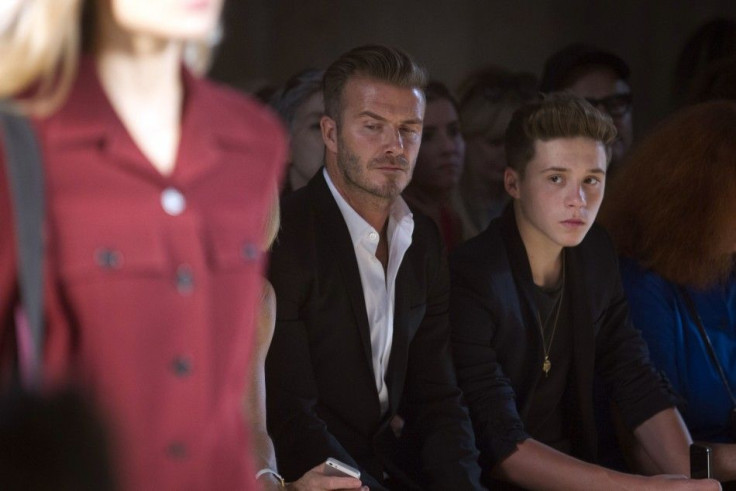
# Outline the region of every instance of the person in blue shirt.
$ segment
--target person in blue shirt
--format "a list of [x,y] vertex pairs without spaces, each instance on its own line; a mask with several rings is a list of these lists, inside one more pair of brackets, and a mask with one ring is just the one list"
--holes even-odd
[[[736,103],[721,101],[692,106],[673,115],[654,130],[633,153],[629,162],[613,185],[600,219],[611,234],[621,256],[620,268],[633,322],[647,342],[652,360],[666,375],[683,400],[680,409],[695,441],[736,443],[736,336]],[[715,445],[714,457],[719,460],[736,458],[734,445]],[[733,480],[736,475],[722,476],[720,480]],[[716,465],[717,469],[733,467]]]

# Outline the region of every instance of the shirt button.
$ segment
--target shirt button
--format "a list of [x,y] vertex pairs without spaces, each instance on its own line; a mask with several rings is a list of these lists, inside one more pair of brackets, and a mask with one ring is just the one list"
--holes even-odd
[[377,233],[372,231],[372,232],[369,233],[369,237],[371,241],[375,241],[374,242],[378,240],[378,235]]
[[178,216],[186,209],[186,201],[182,193],[178,190],[172,187],[165,188],[161,195],[161,203],[162,207],[166,213],[172,216]]
[[98,265],[104,269],[116,269],[120,267],[122,263],[122,258],[121,254],[117,251],[105,248],[101,248],[103,249],[98,249],[95,253],[95,260]]
[[242,250],[242,254],[245,260],[249,261],[253,261],[259,257],[259,250],[253,243],[248,243],[243,246]]
[[177,289],[180,294],[185,295],[191,294],[194,289],[193,273],[190,267],[186,265],[182,265],[177,268],[176,277],[176,285]]
[[179,442],[172,442],[167,448],[167,453],[169,457],[176,460],[181,460],[187,457],[187,451],[186,447],[183,443]]
[[187,358],[183,356],[178,356],[172,361],[171,366],[172,370],[176,376],[181,377],[187,376],[191,373],[192,369],[192,365],[191,361]]

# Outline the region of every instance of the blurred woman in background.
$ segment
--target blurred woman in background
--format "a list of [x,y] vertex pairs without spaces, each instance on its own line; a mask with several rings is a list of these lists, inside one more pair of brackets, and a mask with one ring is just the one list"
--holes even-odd
[[451,201],[452,194],[458,183],[462,173],[465,155],[465,145],[460,128],[457,103],[446,86],[436,81],[431,81],[425,89],[426,105],[421,145],[411,181],[402,194],[412,208],[425,214],[434,220],[441,232],[446,248],[450,251],[463,240],[462,231],[462,222]]
[[290,156],[286,179],[283,185],[283,192],[294,191],[306,185],[309,181],[323,165],[324,157],[324,143],[321,135],[320,120],[324,112],[324,105],[322,91],[322,80],[323,70],[308,69],[300,72],[291,77],[272,97],[271,104],[282,117],[290,133]]
[[473,237],[485,229],[492,219],[500,215],[509,198],[504,188],[503,178],[506,162],[504,146],[506,129],[514,111],[524,103],[538,97],[536,76],[528,73],[513,73],[501,67],[489,66],[469,76],[460,86],[460,120],[464,139],[466,143],[466,156],[464,169],[457,190],[454,202],[463,222],[463,235],[465,239]]

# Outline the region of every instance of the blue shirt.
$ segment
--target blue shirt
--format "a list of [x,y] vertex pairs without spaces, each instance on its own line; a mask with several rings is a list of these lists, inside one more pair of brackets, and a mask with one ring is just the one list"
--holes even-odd
[[[633,259],[621,258],[620,264],[623,286],[628,298],[633,323],[641,331],[648,345],[653,363],[667,375],[676,391],[682,396],[685,402],[681,407],[683,416],[694,439],[716,442],[733,441],[728,429],[728,419],[733,403],[709,355],[704,341],[681,293],[678,286],[649,270],[643,270]],[[727,283],[704,291],[687,288],[726,375],[732,391],[736,391],[736,274],[732,274]]]

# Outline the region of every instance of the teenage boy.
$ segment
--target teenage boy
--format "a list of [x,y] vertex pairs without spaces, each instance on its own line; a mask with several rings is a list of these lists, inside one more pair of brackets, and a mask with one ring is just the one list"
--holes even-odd
[[[688,480],[690,437],[665,385],[649,363],[646,346],[628,320],[628,310],[620,284],[615,252],[606,234],[594,223],[604,192],[606,171],[616,131],[610,118],[579,97],[561,93],[523,107],[515,113],[507,129],[505,187],[513,200],[501,217],[493,221],[486,231],[459,248],[451,259],[452,289],[450,306],[453,350],[458,379],[470,409],[486,485],[496,478],[530,489],[719,489],[718,482]],[[608,390],[643,451],[661,473],[682,475],[646,477],[620,473],[591,464],[596,458],[596,440],[592,398],[595,373],[605,380]]]

